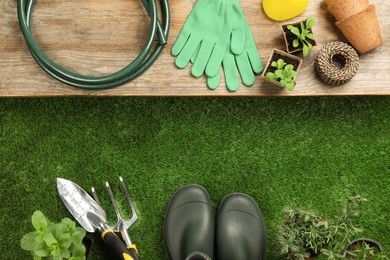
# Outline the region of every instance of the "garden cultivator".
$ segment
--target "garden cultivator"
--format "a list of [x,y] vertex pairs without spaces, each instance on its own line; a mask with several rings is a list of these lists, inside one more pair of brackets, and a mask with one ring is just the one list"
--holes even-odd
[[[108,181],[105,182],[105,185],[116,214],[117,218],[117,223],[113,226],[108,226],[115,232],[120,233],[129,250],[134,250],[138,253],[136,245],[132,243],[131,239],[127,231],[135,222],[137,220],[137,216],[135,208],[122,177],[120,176],[119,178],[121,185],[122,190],[131,209],[132,215],[130,219],[125,220],[122,216],[119,209],[116,201]],[[96,191],[94,187],[91,187],[92,194],[96,202],[100,204],[99,200],[97,196]]]

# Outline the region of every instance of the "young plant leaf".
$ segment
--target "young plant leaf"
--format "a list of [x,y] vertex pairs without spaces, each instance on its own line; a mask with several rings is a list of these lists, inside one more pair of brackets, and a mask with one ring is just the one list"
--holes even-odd
[[41,231],[41,232],[48,226],[48,222],[46,218],[42,212],[40,211],[35,211],[32,216],[32,224],[37,231]]
[[81,259],[86,256],[85,255],[86,249],[84,245],[80,245],[76,247],[73,250],[72,258],[73,257],[77,257]]
[[65,241],[70,239],[70,233],[67,226],[61,223],[56,223],[54,227],[53,232],[52,232],[54,237],[60,242]]
[[285,63],[283,59],[278,59],[277,62],[277,68],[279,69],[283,69],[286,63]]
[[307,42],[308,49],[309,47],[309,51],[310,53],[313,47],[312,44],[308,43]]
[[306,21],[306,29],[310,29],[314,27],[316,23],[316,21],[313,17],[309,17]]
[[309,48],[305,43],[303,46],[303,56],[306,57],[308,56],[310,51]]
[[73,231],[76,227],[76,226],[75,222],[68,218],[63,218],[65,219],[62,219],[61,223],[66,225],[67,228],[69,228],[69,231]]
[[274,73],[277,78],[282,78],[283,76],[283,70],[276,70]]
[[291,78],[289,79],[294,79],[292,78],[296,77],[297,73],[298,72],[294,71],[294,69],[293,65],[290,64],[286,66],[285,69],[286,73],[286,77]]
[[71,257],[71,253],[70,253],[68,248],[60,248],[60,254],[63,258],[67,259]]
[[286,85],[286,89],[290,91],[294,90],[295,84],[291,82],[288,82]]
[[81,244],[84,237],[85,237],[86,233],[86,232],[83,228],[79,227],[76,227],[72,234],[71,239],[75,244]]
[[293,70],[289,72],[291,73],[290,74],[291,78],[295,78],[297,76],[297,72]]
[[[296,84],[296,83],[295,81],[290,79],[291,80],[288,80],[286,84],[286,88],[289,92],[290,91],[294,90],[294,88]],[[313,247],[315,247],[314,245]]]
[[[51,248],[51,255],[54,256],[60,256],[62,257],[61,249],[59,245],[57,244],[58,245],[53,245]],[[70,256],[69,252],[68,251],[66,255],[69,256]]]
[[53,235],[53,233],[48,233],[44,236],[44,240],[47,246],[49,246],[49,247],[53,245],[58,244],[58,242]]
[[43,257],[47,257],[51,255],[51,251],[49,247],[46,244],[42,243],[43,244],[39,244],[34,250],[34,253],[38,256]]
[[310,33],[306,35],[307,38],[313,40],[315,40],[315,38],[314,34]]
[[305,27],[303,23],[304,22],[300,22],[301,32],[302,35],[305,31]]
[[283,87],[286,87],[287,83],[285,79],[281,79],[280,81],[280,85]]
[[294,39],[293,42],[293,47],[296,48],[299,46],[299,40],[298,39]]
[[287,25],[287,29],[291,31],[291,29],[296,28],[292,25]]
[[292,64],[289,64],[285,66],[285,70],[290,72],[290,70],[291,72],[294,68]]
[[287,27],[291,32],[292,33],[297,36],[301,35],[300,34],[299,29],[291,25]]
[[267,72],[265,75],[266,80],[271,83],[272,83],[276,82],[276,78],[277,79],[274,73],[270,72]]
[[38,243],[35,240],[35,236],[36,232],[31,232],[26,234],[21,238],[20,245],[22,249],[30,251],[35,249],[34,248],[37,246]]

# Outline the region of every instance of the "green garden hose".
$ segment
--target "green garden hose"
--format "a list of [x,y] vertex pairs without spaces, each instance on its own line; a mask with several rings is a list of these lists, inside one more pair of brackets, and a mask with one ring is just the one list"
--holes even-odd
[[[19,24],[29,50],[32,56],[41,68],[54,78],[64,83],[78,88],[91,90],[112,88],[120,85],[132,80],[141,74],[150,67],[160,54],[166,44],[169,31],[170,21],[170,14],[168,0],[161,0],[161,10],[163,22],[159,23],[156,0],[140,0],[148,14],[151,21],[148,35],[148,39],[139,55],[128,65],[119,71],[110,75],[102,76],[84,76],[68,70],[57,64],[48,57],[37,44],[32,36],[30,25],[33,7],[36,0],[18,0],[17,11]],[[159,41],[156,46],[154,42],[156,35]]]

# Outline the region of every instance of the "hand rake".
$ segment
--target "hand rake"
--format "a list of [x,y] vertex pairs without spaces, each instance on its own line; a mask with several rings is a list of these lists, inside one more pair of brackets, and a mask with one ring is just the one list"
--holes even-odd
[[[116,214],[117,218],[117,223],[113,226],[109,226],[114,232],[118,232],[121,234],[122,238],[126,244],[127,248],[130,250],[135,250],[138,257],[138,252],[135,244],[133,244],[129,235],[127,231],[134,223],[137,219],[136,211],[125,184],[121,175],[119,178],[121,185],[122,190],[126,197],[128,203],[131,209],[132,215],[130,219],[126,220],[123,218],[118,208],[117,203],[114,196],[109,184],[106,180],[105,185]],[[92,194],[96,202],[100,204],[94,187],[91,187]],[[133,259],[135,260],[140,260],[139,259]]]

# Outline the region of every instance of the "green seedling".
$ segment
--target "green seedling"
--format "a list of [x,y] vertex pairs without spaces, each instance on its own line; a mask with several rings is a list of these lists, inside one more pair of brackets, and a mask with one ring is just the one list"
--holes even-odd
[[381,250],[379,248],[370,246],[369,244],[364,241],[358,243],[356,248],[355,249],[350,251],[346,251],[346,256],[342,256],[348,259],[367,260],[369,259],[374,260],[388,260],[389,258],[389,253]]
[[293,79],[297,76],[297,72],[294,69],[293,65],[285,63],[286,62],[282,59],[278,59],[277,61],[272,61],[271,66],[276,68],[276,72],[268,72],[264,75],[268,82],[274,83],[279,80],[281,86],[286,88],[288,90],[293,90],[296,84],[295,80]]
[[86,251],[85,247],[82,241],[87,232],[82,227],[76,227],[76,223],[68,218],[64,218],[60,223],[53,223],[48,220],[41,211],[35,211],[32,216],[32,224],[35,229],[35,231],[25,234],[20,242],[22,249],[30,251],[34,260],[60,260],[64,259],[75,260],[82,260],[86,259],[85,253]]
[[300,22],[300,29],[292,25],[287,25],[287,29],[291,31],[297,38],[293,40],[293,47],[297,48],[298,46],[302,45],[303,51],[303,57],[307,57],[311,51],[313,47],[311,43],[307,39],[314,40],[315,40],[315,36],[310,32],[310,29],[312,29],[316,23],[316,20],[312,17],[311,17],[306,20],[306,23],[302,22]]

